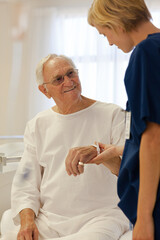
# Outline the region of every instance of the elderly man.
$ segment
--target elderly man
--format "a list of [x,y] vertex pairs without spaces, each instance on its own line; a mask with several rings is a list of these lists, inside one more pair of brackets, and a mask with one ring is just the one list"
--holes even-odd
[[[12,232],[11,239],[26,240],[50,239],[75,240],[117,240],[128,228],[128,222],[126,218],[117,206],[118,198],[116,192],[116,177],[103,165],[88,164],[84,167],[83,163],[79,159],[67,157],[70,148],[70,155],[76,147],[82,146],[86,154],[87,150],[92,158],[97,155],[97,149],[93,145],[95,141],[101,141],[107,144],[123,145],[124,121],[124,113],[117,105],[104,103],[87,98],[81,95],[81,84],[78,75],[78,71],[71,59],[61,55],[59,56],[52,54],[40,61],[37,67],[37,82],[39,86],[39,90],[49,98],[54,98],[56,105],[49,109],[40,113],[27,124],[24,136],[25,150],[14,179],[12,190],[12,215],[15,226]],[[9,234],[3,238],[9,240]]]

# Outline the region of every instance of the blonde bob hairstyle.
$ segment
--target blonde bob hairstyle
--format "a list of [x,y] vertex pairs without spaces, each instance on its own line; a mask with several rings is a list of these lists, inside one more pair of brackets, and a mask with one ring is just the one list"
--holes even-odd
[[95,24],[103,27],[107,27],[111,28],[115,30],[117,26],[121,27],[127,32],[129,32],[135,29],[139,24],[143,22],[148,21],[152,18],[150,13],[144,1],[145,0],[94,0],[90,9],[89,8],[88,17],[88,23],[93,26],[95,25]]
[[37,65],[36,70],[36,80],[38,85],[42,85],[44,83],[43,70],[44,64],[51,59],[55,59],[54,60],[61,58],[66,61],[74,68],[76,68],[76,67],[73,61],[71,61],[73,60],[69,58],[64,55],[50,54],[49,55],[41,59]]

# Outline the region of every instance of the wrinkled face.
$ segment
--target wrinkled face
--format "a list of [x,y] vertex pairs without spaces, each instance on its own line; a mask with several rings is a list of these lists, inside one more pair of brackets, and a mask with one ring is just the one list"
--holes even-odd
[[51,59],[44,64],[43,73],[44,78],[44,82],[52,82],[56,80],[62,79],[61,76],[64,76],[64,81],[60,82],[58,85],[54,85],[51,83],[45,85],[47,89],[47,97],[52,97],[55,101],[57,105],[60,104],[66,103],[71,104],[79,98],[81,94],[81,85],[79,80],[78,73],[76,74],[70,74],[70,70],[73,70],[74,68],[71,64],[64,59],[59,57],[55,59]]
[[122,28],[118,27],[117,27],[116,31],[112,29],[107,27],[103,27],[95,24],[94,26],[95,26],[99,33],[100,34],[104,35],[107,39],[110,45],[115,45],[124,52],[127,53],[131,51],[133,49],[134,45],[134,44],[131,38],[129,33],[125,32]]

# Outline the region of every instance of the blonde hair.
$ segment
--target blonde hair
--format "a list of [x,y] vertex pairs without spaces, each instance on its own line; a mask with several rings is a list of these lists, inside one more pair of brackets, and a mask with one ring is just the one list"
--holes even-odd
[[148,21],[152,18],[150,13],[144,1],[145,0],[94,0],[90,9],[89,8],[88,17],[88,23],[93,26],[96,24],[104,27],[105,26],[116,30],[116,26],[120,26],[121,27],[127,32],[131,31],[137,27],[137,25],[143,22]]
[[42,85],[44,83],[43,70],[44,64],[51,59],[56,59],[57,57],[57,59],[61,58],[65,60],[70,64],[72,64],[70,65],[74,67],[72,68],[76,68],[75,64],[74,63],[71,58],[65,56],[65,55],[49,54],[49,55],[41,59],[37,65],[36,70],[36,81],[38,85]]

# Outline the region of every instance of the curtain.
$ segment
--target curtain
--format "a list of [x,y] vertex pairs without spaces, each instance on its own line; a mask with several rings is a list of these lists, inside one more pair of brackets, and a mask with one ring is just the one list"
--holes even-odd
[[[8,4],[0,4],[1,22],[5,23],[5,25],[1,23],[0,28],[4,33],[0,40],[2,41],[1,47],[2,58],[0,63],[2,67],[1,76],[1,89],[0,114],[1,118],[0,131],[0,136],[13,135],[23,135],[26,123],[39,112],[50,107],[54,104],[53,100],[47,99],[38,89],[36,84],[35,71],[36,66],[39,60],[50,53],[63,54],[71,57],[79,70],[79,74],[82,86],[82,94],[88,97],[107,102],[113,102],[125,108],[126,99],[127,101],[123,80],[124,76],[130,54],[125,54],[114,46],[109,46],[106,38],[99,35],[96,29],[88,25],[87,20],[87,15],[88,7],[64,7],[32,5],[26,5],[24,1],[20,8],[16,7],[18,13]],[[154,10],[155,23],[160,26],[160,7],[159,11]],[[19,19],[13,23],[13,18],[19,15]]]

